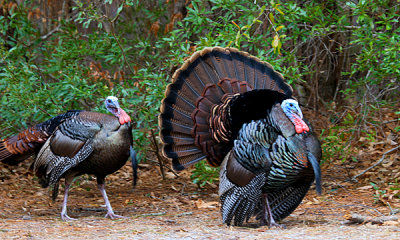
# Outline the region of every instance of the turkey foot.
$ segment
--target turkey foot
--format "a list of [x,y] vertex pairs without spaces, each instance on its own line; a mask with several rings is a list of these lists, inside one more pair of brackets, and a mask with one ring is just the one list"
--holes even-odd
[[284,224],[280,224],[276,223],[272,218],[272,221],[270,222],[268,221],[263,218],[261,221],[261,226],[268,226],[269,228],[274,227],[284,229],[286,229],[286,226]]
[[61,213],[61,219],[64,221],[70,221],[77,220],[77,219],[69,217],[66,213]]
[[127,217],[115,214],[113,213],[115,212],[107,212],[107,215],[106,213],[105,218],[116,219],[120,218],[124,219],[128,218]]

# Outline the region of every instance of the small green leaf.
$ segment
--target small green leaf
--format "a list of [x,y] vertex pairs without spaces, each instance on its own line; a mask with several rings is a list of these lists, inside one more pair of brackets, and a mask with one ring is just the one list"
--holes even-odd
[[277,50],[279,55],[281,54],[280,52],[281,44],[282,46],[280,39],[278,35],[275,35],[273,40],[272,42],[272,46],[274,50],[274,52],[275,54]]
[[283,28],[285,27],[282,25],[281,25],[276,28],[276,32],[277,32]]
[[260,12],[258,16],[259,17],[263,14],[266,8],[266,5],[263,5],[260,10]]
[[274,9],[276,9],[280,14],[285,15],[278,7],[279,4],[275,5]]
[[120,14],[120,13],[123,9],[124,4],[120,4],[122,5],[119,7],[117,11],[117,15]]
[[233,21],[232,22],[240,31],[241,28]]
[[271,13],[269,13],[269,18],[272,23],[275,24],[274,15]]

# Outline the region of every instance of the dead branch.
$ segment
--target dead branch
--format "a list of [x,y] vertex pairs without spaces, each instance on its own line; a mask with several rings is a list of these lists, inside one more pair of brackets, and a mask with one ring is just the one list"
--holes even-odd
[[152,216],[159,216],[166,215],[166,212],[159,212],[157,213],[150,213],[138,215],[141,217]]
[[193,212],[184,212],[182,213],[174,215],[178,217],[184,216],[193,215]]
[[162,159],[162,158],[159,153],[158,143],[157,143],[153,130],[151,130],[152,140],[153,145],[155,150],[155,153],[157,157],[159,163],[160,169],[162,176],[163,180],[167,179],[165,177],[164,165]]
[[347,221],[346,224],[362,224],[369,223],[369,222],[373,224],[382,224],[387,221],[397,221],[399,217],[395,216],[387,216],[377,217],[373,217],[357,214],[351,214],[351,215],[346,217]]
[[44,41],[46,40],[52,35],[55,33],[60,31],[61,27],[60,23],[56,28],[53,29],[45,35],[44,35],[39,38],[42,38],[40,39]]
[[357,181],[357,178],[364,174],[373,168],[377,166],[382,163],[385,158],[386,155],[391,153],[400,148],[400,145],[396,147],[389,150],[384,153],[383,154],[380,160],[373,165],[369,167],[365,170],[359,174],[358,174],[351,179],[353,181]]
[[[165,167],[169,170],[178,178],[179,178],[179,176],[172,168],[167,165],[162,165]],[[147,161],[152,162],[159,164],[159,162],[155,160],[149,159],[147,159]],[[156,154],[156,151],[152,150],[151,151]]]

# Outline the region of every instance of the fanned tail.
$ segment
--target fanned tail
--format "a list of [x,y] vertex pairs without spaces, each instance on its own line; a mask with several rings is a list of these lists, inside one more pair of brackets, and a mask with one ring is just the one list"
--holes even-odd
[[270,89],[291,96],[293,91],[290,86],[283,81],[282,75],[274,71],[270,64],[262,61],[246,52],[231,48],[212,47],[196,52],[176,71],[172,78],[172,83],[167,87],[161,107],[161,113],[159,117],[160,137],[163,144],[163,154],[167,157],[172,159],[174,170],[182,170],[203,159],[207,158],[209,164],[216,166],[220,165],[224,157],[230,149],[232,144],[227,113],[227,106],[233,97],[255,89]]

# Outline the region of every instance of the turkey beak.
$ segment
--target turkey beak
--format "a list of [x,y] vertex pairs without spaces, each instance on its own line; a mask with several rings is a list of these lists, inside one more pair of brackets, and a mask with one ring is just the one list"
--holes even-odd
[[121,109],[118,103],[116,103],[118,102],[114,103],[112,107],[116,110],[116,115],[119,116],[120,116],[121,112]]
[[302,112],[297,109],[294,110],[294,115],[295,113],[298,117],[299,116],[300,119],[303,119],[303,115]]

